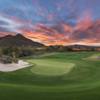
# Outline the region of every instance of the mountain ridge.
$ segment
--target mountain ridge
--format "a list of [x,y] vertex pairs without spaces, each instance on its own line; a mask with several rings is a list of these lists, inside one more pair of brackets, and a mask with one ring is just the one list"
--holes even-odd
[[0,46],[2,47],[15,46],[27,46],[40,47],[44,46],[44,44],[37,42],[31,40],[25,37],[21,34],[15,34],[17,35],[12,36],[14,35],[7,35],[3,37],[0,37]]

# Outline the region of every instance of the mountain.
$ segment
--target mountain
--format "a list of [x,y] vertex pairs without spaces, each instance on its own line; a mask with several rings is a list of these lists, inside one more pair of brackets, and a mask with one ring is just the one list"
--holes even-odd
[[72,49],[74,51],[96,51],[94,50],[99,51],[100,50],[100,46],[94,46],[84,45],[80,45],[76,44],[76,45],[65,46],[68,48]]
[[65,46],[59,45],[48,46],[47,50],[48,48],[48,52],[49,51],[55,52],[53,51],[57,52],[61,52],[65,51],[63,52],[70,51],[100,51],[100,46],[94,46],[82,45],[77,44],[73,45],[69,45]]
[[4,37],[1,37],[0,40],[0,47],[6,47],[10,46],[9,47],[17,46],[21,47],[19,46],[28,46],[39,47],[43,47],[44,45],[40,43],[36,42],[33,41],[27,38],[20,34],[18,34],[14,36],[10,35],[8,35]]

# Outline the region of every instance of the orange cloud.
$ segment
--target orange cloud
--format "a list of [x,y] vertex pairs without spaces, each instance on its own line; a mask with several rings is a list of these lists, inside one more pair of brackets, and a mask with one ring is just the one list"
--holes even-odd
[[84,18],[78,18],[77,25],[75,27],[76,30],[83,30],[81,31],[88,29],[90,26],[91,28],[91,26],[93,23],[92,18],[90,12],[86,11],[88,12],[84,12],[83,17]]
[[[93,22],[92,17],[90,13],[91,12],[86,12],[83,14],[83,18],[78,18],[77,24],[74,26],[72,26],[68,24],[63,23],[59,23],[56,25],[52,26],[48,26],[44,24],[40,23],[36,24],[37,25],[32,25],[32,22],[30,21],[26,22],[28,21],[23,21],[16,18],[12,18],[14,17],[10,18],[12,19],[16,22],[21,24],[19,25],[27,25],[25,26],[21,26],[21,28],[19,28],[19,31],[26,37],[32,40],[43,43],[46,45],[65,45],[77,43],[86,44],[99,44],[100,42],[100,20],[94,21]],[[3,35],[8,35],[10,34],[15,35],[15,33],[13,32],[0,32],[0,37],[5,36]],[[47,16],[49,20],[52,20],[54,18],[54,14],[53,16],[52,14]],[[30,25],[31,27],[28,26]]]
[[6,35],[15,35],[17,33],[11,32],[0,32],[0,37],[4,37]]
[[[61,22],[60,27],[55,27],[57,28],[45,26],[44,24],[38,24],[34,26],[33,25],[34,31],[29,31],[31,30],[26,31],[24,30],[23,32],[25,36],[31,39],[36,41],[41,42],[47,45],[66,45],[74,43],[79,43],[77,42],[84,44],[82,43],[89,44],[96,43],[100,43],[100,23],[99,23],[100,21],[95,22],[95,23],[93,22],[91,17],[87,14],[86,15],[84,18],[85,19],[80,20],[80,22],[76,24],[77,25],[73,27],[67,24],[62,23]],[[60,28],[62,29],[59,29]]]
[[[66,34],[60,33],[55,29],[48,27],[45,26],[41,24],[35,26],[35,31],[25,31],[23,32],[25,37],[29,38],[36,41],[41,42],[47,45],[62,45],[66,44],[70,42],[72,42],[72,40],[70,40],[68,36]],[[65,26],[64,30],[65,28],[65,31],[70,31],[70,28],[67,29]]]

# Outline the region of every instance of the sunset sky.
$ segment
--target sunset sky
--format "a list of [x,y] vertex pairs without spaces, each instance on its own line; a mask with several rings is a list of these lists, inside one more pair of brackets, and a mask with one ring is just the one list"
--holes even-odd
[[13,35],[17,33],[23,34],[24,36],[33,40],[36,41],[43,43],[47,45],[60,45],[79,44],[98,45],[100,45],[100,0],[0,0],[0,35],[1,37],[6,35],[11,34]]

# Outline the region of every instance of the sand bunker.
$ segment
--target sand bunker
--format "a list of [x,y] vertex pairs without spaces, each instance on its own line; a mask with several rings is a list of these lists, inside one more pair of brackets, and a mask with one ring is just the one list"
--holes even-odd
[[29,63],[22,60],[19,60],[18,63],[6,64],[4,64],[0,63],[0,71],[3,72],[9,72],[14,71],[27,67],[31,66],[30,65]]

